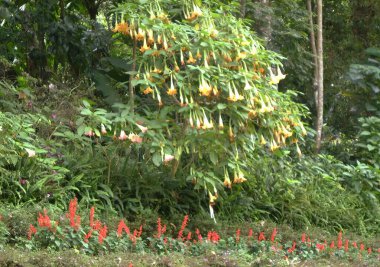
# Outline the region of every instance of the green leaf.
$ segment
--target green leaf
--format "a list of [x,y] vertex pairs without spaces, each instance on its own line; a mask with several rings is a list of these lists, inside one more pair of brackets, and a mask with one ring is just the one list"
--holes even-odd
[[218,162],[218,158],[217,154],[213,151],[211,151],[210,154],[210,159],[211,161],[215,166]]
[[162,161],[160,152],[155,152],[153,155],[152,160],[155,166],[157,166],[157,167],[161,165],[161,161]]
[[376,149],[376,147],[369,144],[367,144],[367,147],[368,151],[372,151]]

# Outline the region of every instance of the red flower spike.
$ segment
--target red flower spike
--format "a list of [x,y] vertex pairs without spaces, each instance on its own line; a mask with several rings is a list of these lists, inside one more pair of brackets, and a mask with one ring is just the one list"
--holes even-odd
[[140,225],[139,232],[138,230],[137,237],[141,237],[143,229],[142,225]]
[[122,236],[122,232],[125,231],[126,234],[129,235],[130,235],[130,230],[126,224],[125,224],[124,220],[120,220],[119,225],[118,223],[117,236],[120,237]]
[[240,239],[241,230],[239,229],[237,229],[236,234],[236,243],[239,243]]
[[131,263],[129,263],[128,267],[133,267],[133,264]]
[[292,247],[288,249],[289,254],[290,253],[293,253],[296,247],[296,243],[294,240],[293,243]]
[[277,234],[277,230],[275,227],[272,232],[271,238],[271,242],[274,242],[275,240],[275,238]]
[[93,229],[89,229],[91,230],[86,234],[84,238],[84,242],[88,243],[89,241],[89,239],[92,235]]
[[199,242],[202,242],[202,236],[198,228],[196,230],[197,237]]
[[342,247],[342,232],[339,232],[338,237],[338,241],[337,245],[338,249],[341,249]]
[[363,243],[361,243],[360,246],[360,251],[363,251],[365,248]]
[[185,214],[180,230],[178,234],[178,238],[177,236],[178,239],[182,239],[183,235],[183,232],[186,227],[186,226],[188,222],[188,217],[190,216],[186,215]]
[[368,254],[370,255],[372,252],[372,248],[370,246],[367,250]]
[[325,249],[325,245],[323,244],[318,244],[320,243],[316,244],[316,247],[319,252],[324,250]]
[[260,232],[258,239],[258,241],[265,241],[266,239],[264,233],[265,232]]
[[31,224],[30,224],[28,232],[28,238],[29,240],[33,237],[31,236],[34,235],[37,233],[37,229]]
[[345,247],[344,248],[345,252],[348,252],[349,242],[350,241],[346,239],[345,242]]
[[301,237],[301,242],[304,243],[306,242],[306,235],[304,232]]
[[107,227],[105,224],[101,230],[100,228],[98,239],[99,244],[102,244],[105,237],[106,239],[107,235]]
[[331,250],[332,249],[335,248],[335,242],[333,240],[330,245]]
[[248,239],[249,239],[253,236],[253,232],[252,228],[250,228],[248,234]]
[[162,227],[161,232],[163,235],[166,231],[166,224]]
[[357,243],[356,242],[352,242],[354,243],[352,244],[354,248],[357,248]]
[[93,229],[97,231],[99,231],[102,226],[101,222],[99,220],[95,221],[95,222],[93,226]]
[[92,228],[94,224],[94,217],[95,211],[95,207],[91,207],[90,212],[89,219],[90,227]]
[[162,232],[161,219],[159,218],[158,217],[157,224],[157,236],[155,237],[160,238],[162,234]]
[[70,225],[74,230],[78,231],[80,226],[80,221],[81,219],[79,215],[76,215],[77,206],[78,204],[76,196],[75,198],[70,201],[69,206],[69,214],[65,215],[70,218]]
[[187,236],[187,240],[190,241],[191,239],[192,233],[190,231]]

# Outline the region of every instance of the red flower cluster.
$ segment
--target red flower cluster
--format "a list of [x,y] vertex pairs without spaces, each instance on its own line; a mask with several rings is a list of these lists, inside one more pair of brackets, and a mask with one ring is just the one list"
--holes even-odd
[[207,236],[207,240],[213,243],[215,243],[219,242],[220,238],[219,234],[215,231],[209,231]]
[[44,214],[43,216],[40,212],[38,218],[38,224],[40,227],[44,227],[49,228],[51,227],[51,221],[48,215],[47,216],[47,212],[48,211],[44,210]]

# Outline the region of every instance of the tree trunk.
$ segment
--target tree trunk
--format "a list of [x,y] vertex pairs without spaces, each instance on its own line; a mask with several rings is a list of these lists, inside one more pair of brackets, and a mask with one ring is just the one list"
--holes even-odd
[[319,153],[321,146],[322,137],[323,119],[323,105],[324,107],[323,99],[324,95],[323,90],[324,90],[323,83],[324,78],[323,77],[323,11],[322,0],[317,0],[317,23],[318,27],[317,32],[317,43],[318,65],[317,63],[318,69],[318,80],[317,78],[318,88],[317,110],[317,114],[316,133],[317,131],[316,140],[316,152]]
[[260,8],[256,9],[255,16],[255,24],[257,25],[257,29],[258,31],[262,36],[265,40],[268,46],[272,37],[272,11],[270,5],[270,0],[255,0],[255,2],[259,3],[259,7]]
[[65,17],[65,4],[64,0],[60,0],[59,2],[60,6],[60,19],[63,21]]
[[313,85],[314,101],[316,108],[318,105],[318,58],[315,40],[315,35],[314,24],[312,7],[311,0],[307,0],[307,6],[309,19],[310,35],[310,43],[313,57],[314,67]]
[[104,1],[100,0],[96,1],[97,0],[83,0],[83,2],[86,8],[88,13],[91,20],[96,21],[96,18],[99,10],[100,4]]
[[246,0],[240,0],[240,18],[244,18],[246,13]]

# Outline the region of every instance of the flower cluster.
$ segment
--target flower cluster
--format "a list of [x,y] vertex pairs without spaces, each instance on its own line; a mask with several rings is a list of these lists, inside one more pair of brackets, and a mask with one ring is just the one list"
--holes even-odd
[[[89,225],[80,224],[80,217],[77,213],[77,208],[78,202],[75,197],[69,204],[69,211],[67,215],[68,220],[67,225],[63,222],[52,227],[52,222],[46,210],[42,213],[38,213],[37,222],[37,228],[31,223],[26,237],[32,242],[36,239],[40,238],[40,232],[45,234],[47,242],[52,242],[57,238],[70,241],[75,236],[80,237],[84,249],[89,246],[99,246],[106,251],[128,244],[132,247],[137,247],[137,244],[147,245],[151,249],[155,248],[154,244],[160,243],[159,249],[167,251],[174,250],[179,245],[184,248],[194,249],[194,246],[199,248],[225,244],[230,248],[249,247],[255,247],[260,250],[267,247],[272,253],[279,253],[286,257],[294,257],[307,254],[312,251],[312,254],[317,256],[327,254],[341,255],[345,253],[353,253],[361,257],[367,255],[367,257],[376,257],[376,252],[380,257],[380,248],[376,249],[363,243],[352,242],[344,237],[342,232],[339,233],[336,239],[328,241],[313,240],[306,233],[302,233],[299,241],[295,240],[288,242],[278,237],[278,228],[273,228],[271,232],[261,231],[255,233],[253,229],[249,228],[246,235],[240,228],[236,229],[233,237],[223,236],[215,230],[207,231],[207,238],[203,239],[201,232],[198,228],[194,232],[186,231],[189,219],[189,215],[185,215],[176,238],[171,234],[167,234],[167,225],[162,223],[161,217],[157,219],[157,227],[155,233],[152,233],[152,239],[147,233],[146,238],[142,239],[143,224],[132,232],[126,223],[124,219],[120,219],[115,232],[104,223],[95,219],[95,207],[91,207],[89,213]],[[61,227],[60,231],[56,231],[57,227]],[[270,234],[270,238],[266,238],[266,234]],[[50,234],[54,238],[49,238]]]

